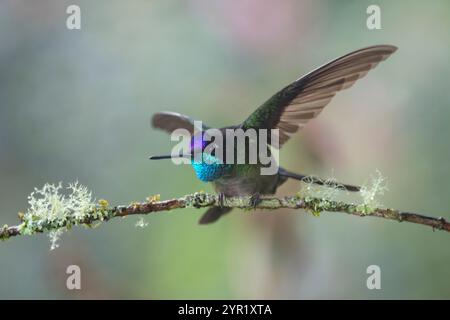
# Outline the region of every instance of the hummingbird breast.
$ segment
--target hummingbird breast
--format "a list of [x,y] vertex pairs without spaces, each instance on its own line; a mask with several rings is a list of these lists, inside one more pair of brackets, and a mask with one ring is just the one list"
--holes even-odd
[[261,175],[260,166],[256,165],[243,164],[241,165],[234,165],[230,173],[223,176],[213,181],[216,192],[222,193],[226,196],[252,195],[255,194],[274,194],[277,188],[282,182],[278,174],[272,175]]

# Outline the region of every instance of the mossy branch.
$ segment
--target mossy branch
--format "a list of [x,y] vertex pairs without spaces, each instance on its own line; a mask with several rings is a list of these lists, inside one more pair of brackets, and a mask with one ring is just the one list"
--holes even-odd
[[137,215],[144,215],[152,213],[183,208],[202,208],[221,205],[227,207],[246,209],[254,209],[273,210],[282,208],[297,209],[302,209],[315,215],[321,212],[340,212],[362,217],[376,217],[403,222],[409,222],[429,226],[434,229],[443,230],[450,232],[450,223],[441,217],[437,218],[415,213],[405,212],[393,209],[371,208],[367,205],[348,203],[314,197],[291,196],[282,198],[272,197],[262,197],[260,203],[253,208],[250,197],[235,197],[225,198],[221,203],[218,195],[200,192],[169,200],[160,200],[158,196],[148,198],[146,202],[138,203],[133,203],[127,206],[120,206],[110,207],[105,200],[101,200],[96,204],[91,206],[81,214],[67,214],[60,217],[42,218],[29,213],[20,215],[21,223],[15,226],[5,226],[0,229],[0,239],[4,240],[19,235],[29,235],[46,232],[52,232],[63,229],[69,229],[73,226],[80,225],[91,226],[96,223],[109,220],[113,218]]

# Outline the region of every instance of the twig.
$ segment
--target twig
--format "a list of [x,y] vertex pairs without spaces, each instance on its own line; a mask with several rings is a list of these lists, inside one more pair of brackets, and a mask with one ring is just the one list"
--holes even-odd
[[321,212],[340,212],[362,217],[376,217],[403,222],[409,222],[429,226],[435,229],[442,230],[450,232],[450,223],[441,217],[437,218],[415,213],[405,212],[393,209],[373,208],[369,208],[365,205],[361,205],[310,197],[305,198],[294,196],[280,198],[272,197],[262,197],[260,203],[253,208],[250,197],[232,197],[223,199],[222,203],[217,195],[204,193],[194,193],[180,198],[161,201],[150,198],[147,202],[139,203],[134,203],[127,206],[118,206],[110,208],[104,205],[98,205],[80,219],[70,218],[58,223],[58,227],[55,227],[54,221],[47,223],[43,220],[38,227],[31,230],[27,227],[26,221],[16,226],[5,226],[0,229],[0,239],[4,240],[14,236],[46,232],[53,231],[62,228],[69,228],[75,225],[90,225],[96,222],[102,221],[106,221],[112,218],[129,216],[134,215],[143,215],[158,212],[182,208],[202,208],[221,205],[228,207],[246,209],[260,209],[271,210],[283,208],[296,209],[302,209],[317,214]]

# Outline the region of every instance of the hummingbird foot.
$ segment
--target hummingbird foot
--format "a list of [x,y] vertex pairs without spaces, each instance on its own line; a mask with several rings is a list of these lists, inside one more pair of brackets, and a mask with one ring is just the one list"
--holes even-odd
[[217,198],[218,206],[218,207],[222,208],[224,207],[225,195],[224,193],[219,192],[218,195],[218,200]]
[[250,201],[250,206],[254,209],[256,209],[257,205],[261,203],[262,199],[261,201],[261,194],[257,193],[256,193],[252,195],[251,194]]

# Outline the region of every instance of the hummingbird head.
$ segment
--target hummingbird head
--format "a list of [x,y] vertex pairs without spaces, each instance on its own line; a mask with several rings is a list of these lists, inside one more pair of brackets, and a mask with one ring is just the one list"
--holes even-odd
[[205,139],[205,130],[194,135],[191,139],[190,148],[189,148],[191,156],[191,164],[195,172],[197,177],[201,180],[206,182],[215,180],[219,178],[225,174],[231,169],[231,165],[223,163],[225,162],[221,159],[215,155],[214,150],[211,153],[204,150],[215,140],[209,139]]
[[[215,180],[219,178],[231,170],[231,165],[223,163],[222,159],[216,157],[214,151],[212,153],[204,150],[215,140],[205,139],[206,131],[201,131],[192,136],[188,149],[187,154],[181,154],[177,157],[191,158],[189,159],[198,179],[207,182]],[[153,156],[149,158],[153,160],[166,159],[174,158],[174,155],[168,155],[166,156]]]

